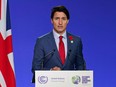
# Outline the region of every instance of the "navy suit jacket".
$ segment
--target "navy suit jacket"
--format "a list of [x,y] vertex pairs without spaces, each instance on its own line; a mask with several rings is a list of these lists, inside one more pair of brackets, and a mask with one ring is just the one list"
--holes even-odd
[[[62,64],[59,54],[55,41],[53,34],[53,32],[51,32],[47,34],[38,38],[35,45],[34,51],[34,55],[32,65],[32,71],[34,75],[35,70],[39,70],[43,69],[45,70],[49,70],[54,67],[56,66],[61,68],[63,70],[84,70],[85,68],[85,62],[83,57],[82,48],[82,43],[80,37],[75,36],[67,32],[66,35],[67,33],[67,55],[66,60],[64,65]],[[71,43],[70,36],[73,38],[73,43]]]

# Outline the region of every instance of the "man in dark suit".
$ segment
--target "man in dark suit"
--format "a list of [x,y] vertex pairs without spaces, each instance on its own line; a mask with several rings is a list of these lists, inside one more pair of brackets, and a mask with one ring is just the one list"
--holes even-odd
[[[85,62],[83,57],[82,48],[82,43],[80,37],[76,36],[73,35],[67,32],[66,29],[67,25],[69,21],[70,16],[68,10],[63,6],[57,6],[52,9],[51,16],[51,22],[53,25],[53,31],[45,35],[38,38],[35,45],[34,52],[34,56],[32,64],[32,70],[33,74],[35,74],[35,70],[43,70],[41,69],[48,70],[84,70],[85,68]],[[34,78],[33,81],[34,83]]]

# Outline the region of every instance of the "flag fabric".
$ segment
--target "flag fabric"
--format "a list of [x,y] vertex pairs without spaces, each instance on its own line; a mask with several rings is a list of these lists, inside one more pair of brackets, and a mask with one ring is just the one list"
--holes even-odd
[[16,82],[14,68],[13,54],[12,43],[12,36],[11,31],[10,18],[9,11],[8,0],[0,0],[0,87],[16,87]]

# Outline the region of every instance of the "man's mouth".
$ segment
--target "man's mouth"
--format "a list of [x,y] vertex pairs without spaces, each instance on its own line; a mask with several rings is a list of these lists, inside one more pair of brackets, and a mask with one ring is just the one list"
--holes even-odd
[[58,28],[63,28],[63,26],[58,26]]

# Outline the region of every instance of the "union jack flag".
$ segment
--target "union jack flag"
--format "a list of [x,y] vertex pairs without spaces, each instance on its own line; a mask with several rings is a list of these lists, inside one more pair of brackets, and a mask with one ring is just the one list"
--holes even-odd
[[8,0],[0,0],[0,87],[16,87],[16,83],[14,69],[13,55],[12,42],[12,36],[11,31],[10,18],[9,11]]

